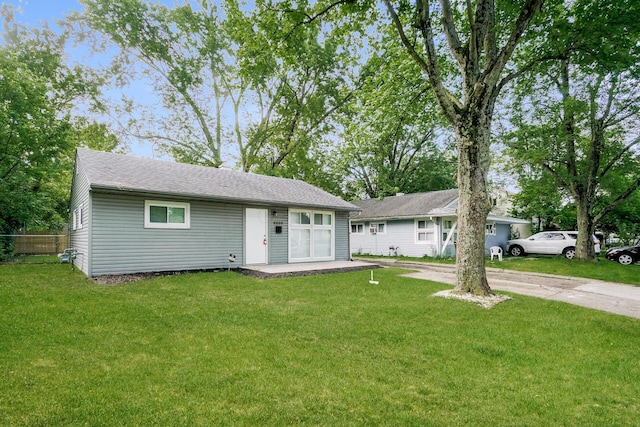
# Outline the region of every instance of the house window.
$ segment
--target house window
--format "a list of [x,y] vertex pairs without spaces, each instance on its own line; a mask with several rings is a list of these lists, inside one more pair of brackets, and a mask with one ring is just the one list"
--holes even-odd
[[488,235],[496,235],[496,232],[495,223],[487,223],[485,226],[485,234]]
[[360,223],[358,224],[351,224],[351,233],[354,234],[358,234],[363,235],[364,233],[364,224]]
[[416,242],[421,244],[426,243],[433,243],[435,234],[434,233],[434,225],[433,221],[429,220],[415,220],[416,230]]
[[73,211],[72,216],[72,229],[74,230],[78,230],[83,228],[83,216],[84,211],[83,204],[81,204]]
[[190,229],[190,204],[188,203],[161,201],[146,200],[145,205],[144,224],[145,228],[187,229]]
[[333,259],[334,255],[333,251],[334,239],[334,214],[331,212],[311,211],[297,211],[291,210],[289,213],[289,224],[290,230],[289,234],[290,256],[290,261],[321,260],[328,260]]
[[371,235],[384,234],[386,234],[386,223],[382,222],[384,223],[370,223],[369,231]]

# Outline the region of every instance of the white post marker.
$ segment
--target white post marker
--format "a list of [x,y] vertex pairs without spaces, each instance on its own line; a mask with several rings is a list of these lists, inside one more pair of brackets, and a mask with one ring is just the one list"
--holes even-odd
[[373,270],[371,270],[371,280],[368,282],[371,284],[377,284],[375,285],[379,284],[379,281],[375,281],[374,279]]

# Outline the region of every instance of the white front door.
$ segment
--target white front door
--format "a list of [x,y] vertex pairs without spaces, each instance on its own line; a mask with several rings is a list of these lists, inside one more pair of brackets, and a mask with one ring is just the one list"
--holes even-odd
[[268,247],[267,234],[268,229],[267,224],[267,219],[268,211],[264,209],[247,208],[245,218],[245,244],[246,264],[267,264],[267,249]]

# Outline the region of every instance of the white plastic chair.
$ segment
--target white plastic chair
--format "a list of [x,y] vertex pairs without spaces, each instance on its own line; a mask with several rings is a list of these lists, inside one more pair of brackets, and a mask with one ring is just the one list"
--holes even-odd
[[493,261],[494,256],[497,256],[498,260],[501,261],[502,261],[503,254],[503,250],[501,247],[497,246],[491,246],[490,249],[491,261]]

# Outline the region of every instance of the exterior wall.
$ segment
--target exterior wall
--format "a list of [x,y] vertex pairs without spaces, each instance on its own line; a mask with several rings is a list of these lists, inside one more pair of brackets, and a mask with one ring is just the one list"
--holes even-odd
[[[365,221],[364,234],[350,233],[351,247],[351,253],[355,255],[358,254],[389,255],[390,251],[389,246],[399,247],[398,251],[398,255],[417,257],[421,257],[425,255],[431,256],[435,256],[437,252],[436,244],[420,243],[416,243],[416,235],[415,223],[413,219],[402,220],[374,221],[377,222],[386,222],[386,233],[382,234],[370,235],[369,230],[370,221]],[[436,224],[433,232],[438,236],[439,228]],[[352,221],[353,224],[363,222]]]
[[334,243],[335,245],[334,252],[335,250],[335,260],[349,260],[351,256],[349,248],[349,234],[350,230],[349,219],[349,212],[335,212],[335,213]]
[[485,235],[485,250],[486,254],[490,254],[489,248],[492,246],[501,246],[503,250],[506,254],[507,248],[507,242],[510,238],[511,228],[509,224],[496,224],[495,228],[497,233],[494,235]]
[[[385,234],[370,235],[369,230],[370,221],[364,222],[364,235],[351,233],[351,251],[353,255],[361,254],[386,255],[390,254],[389,246],[399,246],[398,255],[416,257],[441,255],[437,248],[444,244],[442,222],[442,218],[434,218],[434,228],[435,238],[440,240],[431,244],[416,243],[415,238],[416,233],[414,220],[389,220],[385,222],[387,230]],[[501,246],[506,252],[506,243],[510,236],[510,224],[495,224],[496,235],[485,235],[485,251],[488,255],[490,246]],[[447,256],[455,256],[455,246],[451,240],[443,253]],[[363,222],[351,221],[355,224]],[[386,221],[373,221],[377,223]]]
[[[89,276],[90,266],[90,261],[89,231],[92,223],[91,212],[92,214],[90,195],[88,181],[81,167],[77,163],[71,191],[70,210],[70,247],[75,248],[77,253],[74,265]],[[83,228],[78,230],[73,230],[73,222],[72,218],[74,210],[78,208],[80,205],[84,205],[83,214]]]
[[[76,240],[79,244],[81,235],[90,243],[92,257],[90,264],[87,257],[82,259],[86,268],[82,270],[90,277],[109,274],[121,274],[145,272],[221,268],[229,267],[228,254],[236,254],[236,260],[232,267],[244,266],[244,219],[246,205],[168,198],[158,196],[146,197],[124,194],[112,194],[93,192],[91,196],[92,212],[90,223],[86,221],[82,233],[76,232]],[[190,229],[170,229],[144,228],[145,199],[184,202],[190,203]],[[286,264],[288,260],[288,207],[268,207],[269,264]],[[334,245],[335,260],[346,260],[350,258],[348,243],[348,212],[335,212]],[[88,189],[75,193],[89,195]],[[281,233],[276,233],[276,226],[282,227]],[[88,250],[82,249],[82,254],[89,254]]]
[[[285,207],[278,207],[269,209],[269,264],[286,264],[288,261],[288,209]],[[276,233],[276,227],[282,227],[281,233]],[[275,212],[275,217],[273,214]]]
[[[229,267],[228,254],[236,254],[235,266],[243,265],[243,207],[239,205],[185,200],[176,200],[190,203],[190,229],[144,229],[144,197],[93,193],[92,210],[92,226],[91,241],[92,251],[91,276],[111,274],[197,269],[224,268]],[[154,200],[173,200],[155,196]]]

